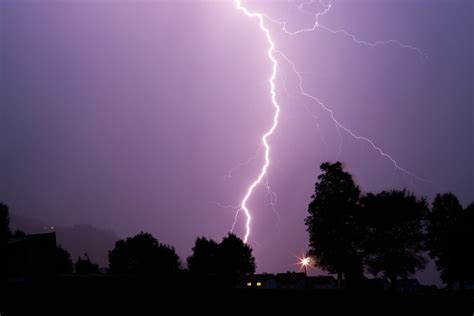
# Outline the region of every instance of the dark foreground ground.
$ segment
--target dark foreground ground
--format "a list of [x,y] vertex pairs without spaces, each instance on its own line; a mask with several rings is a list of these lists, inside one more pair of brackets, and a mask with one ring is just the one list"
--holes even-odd
[[442,291],[420,294],[395,294],[373,291],[346,291],[298,289],[281,290],[261,289],[227,289],[198,285],[175,284],[172,280],[166,284],[119,279],[111,280],[74,278],[42,281],[9,283],[1,285],[0,316],[15,315],[175,315],[190,314],[194,315],[223,314],[270,315],[297,315],[303,313],[318,315],[385,315],[389,314],[402,315],[415,313],[421,315],[474,315],[474,292],[456,293]]

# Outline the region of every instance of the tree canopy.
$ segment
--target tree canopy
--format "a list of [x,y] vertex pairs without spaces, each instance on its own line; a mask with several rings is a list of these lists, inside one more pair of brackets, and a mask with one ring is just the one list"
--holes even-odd
[[198,237],[192,250],[192,255],[187,258],[187,262],[188,268],[191,272],[197,275],[204,276],[208,277],[217,275],[217,271],[219,264],[219,257],[218,250],[219,246],[214,240],[203,237]]
[[241,280],[242,277],[248,274],[253,274],[256,268],[255,259],[252,253],[252,249],[239,238],[235,234],[229,233],[222,241],[219,245],[218,253],[219,261],[219,274],[224,277],[228,277],[234,283]]
[[309,235],[309,254],[316,258],[315,264],[328,272],[337,274],[340,282],[343,273],[347,281],[362,278],[362,262],[357,247],[359,236],[357,221],[358,204],[360,195],[360,189],[354,182],[351,174],[345,171],[341,162],[330,163],[326,162],[320,165],[322,173],[318,176],[318,180],[315,185],[315,190],[308,208],[308,215],[305,221]]
[[240,238],[230,232],[219,244],[211,239],[207,239],[203,237],[197,238],[194,246],[192,255],[187,260],[189,269],[192,274],[208,281],[213,281],[218,280],[226,285],[235,285],[239,283],[245,275],[254,273],[256,268],[255,259],[253,256],[251,247],[243,242]]
[[118,274],[125,274],[149,276],[165,275],[177,272],[180,268],[180,260],[173,247],[160,243],[151,234],[142,232],[133,237],[129,237],[125,240],[120,240],[116,242],[114,249],[109,252],[109,265],[111,273]]
[[430,256],[435,260],[437,268],[441,273],[441,279],[451,287],[454,282],[459,282],[462,288],[466,281],[474,281],[474,275],[472,271],[474,264],[474,248],[471,244],[474,239],[474,204],[472,204],[464,210],[455,195],[451,193],[438,194],[433,202],[432,208],[427,217],[427,246]]
[[424,237],[423,222],[428,210],[428,205],[424,199],[418,199],[415,195],[404,190],[393,190],[391,191],[383,191],[377,194],[369,193],[361,199],[362,206],[361,217],[366,233],[362,243],[364,258],[368,271],[375,275],[382,274],[390,280],[393,290],[397,278],[412,275],[419,269],[424,268],[425,260],[422,253],[424,249]]
[[1,203],[0,204],[0,244],[6,243],[6,242],[11,235],[10,226],[9,227],[10,222],[9,209],[8,205]]

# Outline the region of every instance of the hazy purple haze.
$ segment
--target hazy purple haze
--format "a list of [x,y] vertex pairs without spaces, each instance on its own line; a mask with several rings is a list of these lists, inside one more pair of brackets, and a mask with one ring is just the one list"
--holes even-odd
[[[231,2],[203,1],[56,1],[0,0],[1,55],[0,144],[0,201],[8,203],[12,212],[55,225],[91,224],[125,236],[148,230],[162,242],[173,244],[184,261],[197,237],[203,235],[219,240],[230,230],[235,210],[216,205],[238,205],[263,160],[260,136],[270,126],[273,109],[270,105],[268,79],[272,67],[267,57],[267,43],[256,22],[236,10]],[[436,192],[452,191],[465,205],[474,200],[473,153],[473,2],[468,0],[362,1],[334,0],[332,10],[319,21],[332,29],[345,29],[369,42],[392,39],[420,48],[428,56],[424,60],[414,51],[389,44],[372,48],[355,43],[349,37],[320,30],[289,37],[270,25],[277,47],[293,60],[304,77],[305,89],[332,108],[340,122],[355,132],[371,138],[405,168],[430,181],[424,183],[402,173],[365,143],[355,140],[337,129],[319,105],[299,94],[297,78],[282,58],[276,83],[278,100],[282,108],[280,125],[272,138],[272,163],[267,181],[277,196],[276,215],[270,206],[265,186],[260,186],[249,203],[254,213],[250,242],[257,258],[258,271],[276,272],[296,269],[295,256],[306,250],[307,242],[304,220],[321,161],[342,160],[365,192],[405,187],[431,200]],[[279,20],[287,20],[289,30],[311,26],[311,17],[294,10],[299,1],[266,1],[248,6]],[[242,236],[244,217],[240,217],[235,232]],[[243,167],[234,168],[256,154],[256,158]],[[434,278],[424,275],[423,282]]]

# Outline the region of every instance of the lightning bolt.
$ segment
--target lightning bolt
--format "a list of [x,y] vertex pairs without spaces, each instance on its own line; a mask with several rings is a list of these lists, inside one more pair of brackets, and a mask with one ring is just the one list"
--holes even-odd
[[278,199],[277,195],[271,188],[269,184],[268,177],[266,174],[264,183],[266,190],[265,201],[269,200],[268,201],[267,205],[271,207],[272,210],[276,217],[277,226],[280,220],[280,215],[277,210],[276,207],[277,199]]
[[332,0],[331,0],[325,5],[320,1],[318,3],[325,7],[321,12],[317,12],[315,13],[304,10],[303,7],[307,4],[311,4],[316,1],[311,1],[308,3],[303,3],[298,6],[299,10],[304,13],[314,15],[314,22],[312,27],[305,28],[299,29],[292,31],[287,28],[287,21],[278,21],[268,16],[269,15],[262,14],[264,17],[273,23],[279,25],[284,33],[291,36],[309,32],[313,32],[317,30],[317,29],[321,29],[335,35],[341,34],[349,38],[359,45],[363,45],[371,47],[384,46],[384,45],[393,44],[398,46],[402,48],[411,50],[415,52],[420,56],[421,60],[427,59],[427,54],[417,47],[401,43],[400,41],[393,39],[386,40],[382,41],[371,42],[364,40],[360,39],[354,34],[344,29],[335,30],[321,24],[320,25],[319,18],[322,16],[327,14],[332,8]]
[[276,99],[275,84],[275,80],[277,73],[277,69],[278,63],[273,54],[275,50],[275,45],[273,41],[269,30],[264,23],[264,17],[262,14],[248,11],[241,3],[241,0],[235,0],[236,8],[250,18],[256,18],[258,21],[260,30],[264,33],[269,46],[267,52],[268,57],[272,64],[272,70],[270,78],[268,79],[270,87],[270,92],[272,104],[275,109],[273,119],[273,123],[268,131],[260,138],[265,149],[264,158],[264,163],[257,177],[248,188],[246,193],[241,202],[241,210],[245,213],[246,219],[245,226],[246,230],[244,238],[244,242],[247,243],[250,233],[250,225],[252,218],[247,204],[254,190],[262,181],[267,173],[268,168],[270,164],[270,146],[268,142],[268,137],[273,134],[278,124],[279,115],[280,111],[280,107]]
[[268,131],[260,138],[265,150],[264,157],[264,163],[261,168],[260,172],[247,189],[246,193],[236,211],[232,227],[232,231],[237,223],[238,216],[242,210],[246,217],[244,242],[247,243],[250,233],[250,226],[252,219],[250,211],[248,207],[248,202],[252,195],[256,187],[264,181],[273,211],[277,214],[274,204],[276,197],[275,193],[270,190],[267,177],[267,171],[270,165],[270,146],[267,139],[272,135],[277,127],[280,110],[280,106],[276,100],[275,81],[277,75],[278,65],[278,61],[275,57],[276,53],[285,60],[291,67],[298,79],[298,87],[301,94],[319,104],[323,110],[327,112],[338,130],[342,130],[355,139],[366,143],[381,156],[389,160],[396,169],[408,175],[421,181],[429,182],[429,181],[400,166],[398,162],[390,155],[368,138],[357,134],[337,120],[335,116],[334,111],[330,108],[318,98],[306,92],[304,88],[303,79],[294,62],[289,59],[282,51],[275,49],[275,44],[271,36],[270,30],[265,24],[265,19],[280,26],[282,31],[286,34],[291,36],[306,32],[312,32],[319,28],[324,30],[333,34],[342,34],[350,38],[357,44],[373,47],[390,44],[395,44],[402,48],[412,50],[418,53],[421,58],[426,58],[426,54],[418,48],[408,45],[403,44],[396,40],[377,41],[372,43],[367,41],[361,40],[351,33],[345,30],[336,30],[323,26],[319,22],[319,17],[328,13],[332,6],[331,0],[325,6],[320,0],[319,3],[325,7],[323,11],[315,13],[308,12],[303,9],[304,5],[314,3],[315,1],[306,2],[299,5],[298,8],[301,12],[313,14],[315,18],[313,26],[309,28],[305,28],[294,31],[289,31],[286,26],[286,22],[277,21],[262,13],[250,12],[247,8],[243,6],[241,0],[234,0],[235,5],[237,10],[243,12],[247,17],[257,19],[260,30],[265,35],[268,45],[267,55],[272,64],[272,70],[270,78],[268,80],[270,87],[271,102],[275,110],[273,118],[273,123]]
[[276,51],[279,55],[283,57],[291,66],[294,72],[297,76],[299,81],[298,86],[301,94],[306,97],[316,102],[329,114],[331,119],[336,126],[344,131],[352,137],[357,140],[363,141],[367,143],[376,151],[383,157],[387,158],[388,160],[392,162],[393,166],[400,171],[417,179],[421,181],[427,181],[426,179],[422,178],[408,170],[400,166],[398,162],[390,155],[384,151],[381,147],[377,146],[372,140],[366,137],[358,135],[348,128],[339,122],[336,118],[333,110],[332,110],[324,103],[318,98],[314,96],[307,93],[304,89],[303,84],[303,80],[302,76],[298,71],[295,65],[285,54],[280,51]]
[[228,171],[225,177],[225,180],[228,180],[232,178],[235,171],[240,168],[244,167],[248,165],[254,160],[258,157],[257,156],[258,150],[257,152],[246,160],[238,163]]

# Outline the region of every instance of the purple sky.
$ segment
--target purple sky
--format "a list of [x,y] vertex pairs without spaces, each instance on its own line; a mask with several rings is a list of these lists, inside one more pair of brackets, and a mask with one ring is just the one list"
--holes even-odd
[[[267,57],[267,43],[256,22],[237,11],[230,2],[204,1],[56,1],[4,0],[0,2],[1,57],[0,136],[0,201],[7,202],[15,213],[40,219],[57,226],[85,223],[115,231],[121,237],[148,230],[162,242],[173,244],[183,260],[189,255],[196,236],[204,235],[219,240],[231,229],[235,210],[216,205],[238,205],[263,160],[260,136],[272,124],[268,80],[272,66]],[[282,108],[281,121],[271,141],[272,149],[268,182],[277,197],[276,215],[269,204],[265,186],[259,186],[249,204],[254,217],[250,241],[257,259],[258,271],[276,272],[295,269],[296,257],[306,250],[307,241],[304,220],[321,161],[342,160],[365,192],[405,187],[431,200],[436,192],[452,191],[466,205],[474,200],[473,153],[473,4],[470,0],[362,1],[334,0],[331,11],[320,19],[321,24],[335,30],[344,29],[369,42],[393,39],[420,48],[428,57],[423,60],[415,51],[390,44],[374,47],[357,44],[347,36],[320,30],[293,36],[286,35],[269,23],[277,48],[285,53],[302,73],[306,91],[318,97],[333,110],[338,120],[356,133],[370,138],[405,168],[430,181],[422,182],[397,170],[367,144],[337,131],[329,116],[318,104],[300,95],[296,76],[282,58],[276,83],[278,100]],[[301,1],[264,1],[248,4],[249,9],[261,11],[278,20],[285,20],[290,30],[312,26],[312,17],[295,10]],[[243,216],[234,231],[243,237]],[[257,154],[247,166],[235,167]],[[433,280],[429,272],[421,280]]]

